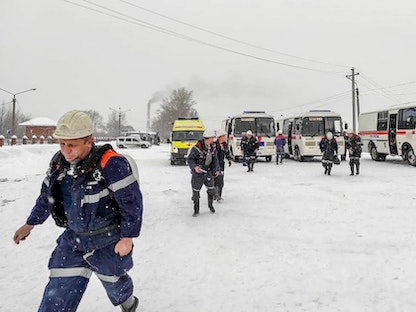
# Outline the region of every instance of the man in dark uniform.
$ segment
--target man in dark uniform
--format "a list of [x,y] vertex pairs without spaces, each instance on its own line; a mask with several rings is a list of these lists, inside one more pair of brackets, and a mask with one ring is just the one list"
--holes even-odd
[[213,206],[213,201],[216,194],[214,179],[219,173],[219,164],[215,148],[213,141],[216,135],[214,131],[205,131],[203,135],[203,139],[197,142],[192,148],[187,159],[188,164],[191,170],[192,177],[191,180],[192,191],[193,191],[192,199],[194,203],[194,211],[193,216],[196,217],[199,213],[199,205],[200,191],[203,185],[205,185],[207,189],[208,199],[208,206],[211,213],[215,213],[215,210]]
[[252,172],[254,167],[254,165],[256,158],[256,154],[259,148],[258,142],[256,138],[253,134],[251,130],[248,130],[245,135],[242,139],[240,145],[243,153],[247,162],[248,169],[247,172]]
[[59,140],[60,149],[51,160],[50,166],[42,185],[41,192],[25,224],[18,229],[13,238],[17,245],[26,239],[36,225],[43,224],[51,214],[57,225],[66,228],[57,240],[57,245],[49,260],[50,277],[44,293],[38,312],[76,311],[93,272],[100,280],[112,304],[121,308],[122,312],[132,312],[137,311],[139,301],[133,294],[133,281],[127,272],[133,267],[133,239],[139,236],[142,222],[143,203],[140,188],[131,166],[126,158],[112,150],[111,146],[98,148],[93,141],[93,124],[88,115],[81,111],[73,110],[63,115],[58,122],[53,136]]
[[228,161],[228,166],[231,166],[232,162],[231,161],[232,158],[229,151],[228,145],[226,141],[227,135],[225,131],[220,130],[217,134],[216,146],[216,150],[219,163],[220,171],[219,175],[215,179],[215,184],[217,195],[217,201],[219,202],[223,200],[222,195],[222,190],[224,186],[224,177],[225,163],[225,159],[229,160]]
[[348,131],[347,129],[348,137],[348,138],[346,142],[346,150],[348,150],[349,156],[349,163],[351,172],[350,175],[354,175],[354,166],[355,168],[355,174],[359,176],[360,160],[360,159],[362,151],[362,144],[360,136],[354,133],[353,130],[349,129]]

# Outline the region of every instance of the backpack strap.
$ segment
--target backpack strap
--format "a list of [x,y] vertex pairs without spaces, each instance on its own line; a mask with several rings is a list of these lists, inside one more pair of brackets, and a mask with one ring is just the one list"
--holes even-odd
[[[98,166],[101,166],[102,169],[108,160],[113,155],[117,154],[114,150],[112,146],[110,144],[106,144],[102,146],[95,146],[90,157],[89,158],[84,164],[81,168],[81,172],[87,172],[92,170]],[[111,151],[111,156],[107,157],[106,158],[105,156],[106,160],[103,166],[102,163],[102,159],[104,158],[103,156],[107,151]]]

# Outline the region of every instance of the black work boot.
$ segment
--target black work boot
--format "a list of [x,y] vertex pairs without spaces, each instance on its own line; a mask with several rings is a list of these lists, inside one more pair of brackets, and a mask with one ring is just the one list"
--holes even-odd
[[215,213],[215,210],[213,206],[213,197],[212,195],[208,195],[208,206],[209,208],[211,213]]
[[194,210],[193,217],[197,217],[199,213],[199,199],[194,199]]
[[217,192],[217,202],[221,202],[223,200],[222,195],[222,187],[218,187]]
[[198,216],[199,212],[199,198],[200,196],[198,191],[193,191],[193,195],[192,198],[194,205],[194,210],[193,217],[194,217]]
[[133,312],[137,311],[138,306],[139,304],[139,300],[138,298],[134,296],[134,300],[133,305],[129,308],[127,309],[122,306],[121,307],[122,312]]
[[360,161],[358,160],[355,161],[356,169],[356,175],[360,175],[359,174]]
[[351,174],[349,175],[354,175],[354,161],[352,160],[350,160],[350,161],[349,165],[350,163]]

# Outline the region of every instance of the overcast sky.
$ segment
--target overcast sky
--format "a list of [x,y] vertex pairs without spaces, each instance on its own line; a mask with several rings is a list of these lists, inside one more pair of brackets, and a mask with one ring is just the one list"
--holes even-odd
[[[353,66],[360,74],[355,78],[360,91],[360,108],[362,112],[410,101],[416,99],[415,55],[416,49],[416,2],[412,0],[401,1],[369,0],[336,1],[332,0],[299,1],[291,0],[214,0],[166,0],[160,1],[118,0],[68,1],[58,0],[1,0],[0,5],[0,88],[16,93],[32,88],[38,90],[17,95],[18,109],[32,117],[46,117],[56,120],[65,112],[73,108],[98,110],[106,119],[113,109],[128,112],[128,123],[138,130],[146,128],[147,102],[154,98],[151,111],[152,118],[160,104],[160,96],[168,96],[173,88],[183,87],[193,92],[197,110],[207,127],[218,128],[222,119],[246,110],[264,110],[278,116],[313,109],[331,109],[342,114],[346,121],[351,122],[351,81],[346,78]],[[0,104],[10,105],[11,95],[0,91]]]

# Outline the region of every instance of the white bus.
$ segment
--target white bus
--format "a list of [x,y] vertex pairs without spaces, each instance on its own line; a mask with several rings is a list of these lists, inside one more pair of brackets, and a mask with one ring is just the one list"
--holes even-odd
[[243,113],[226,119],[222,123],[222,128],[228,135],[228,142],[231,155],[235,161],[239,161],[240,157],[243,155],[240,147],[241,139],[245,135],[246,131],[251,130],[258,140],[259,146],[259,150],[257,154],[258,157],[265,157],[267,161],[271,161],[272,157],[275,153],[274,139],[276,134],[275,124],[275,120],[273,116],[262,111],[244,111]]
[[401,156],[403,160],[407,160],[410,165],[416,166],[416,158],[415,154],[416,146],[416,103],[408,103],[395,106],[382,110],[360,114],[359,119],[359,132],[363,145],[363,151],[369,152],[373,160],[380,161],[384,161],[387,155],[396,155]]
[[342,120],[341,115],[329,110],[311,110],[301,114],[286,118],[282,118],[277,121],[277,130],[281,130],[286,139],[285,152],[288,157],[292,156],[295,160],[302,161],[308,158],[312,158],[316,156],[322,156],[319,145],[321,139],[325,136],[328,131],[332,132],[337,141],[338,147],[338,154],[341,155],[341,159],[345,161],[345,143],[343,135]]

